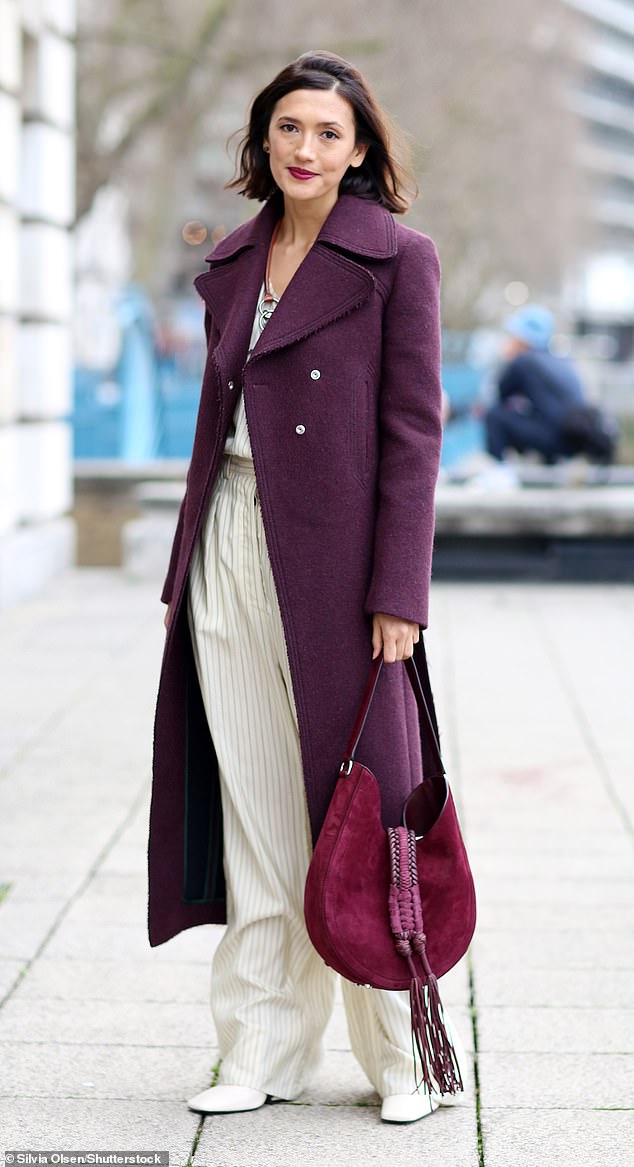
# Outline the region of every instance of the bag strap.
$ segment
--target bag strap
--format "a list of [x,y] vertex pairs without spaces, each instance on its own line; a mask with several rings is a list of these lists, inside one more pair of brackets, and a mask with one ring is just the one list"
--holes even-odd
[[[434,708],[422,632],[415,652],[419,656],[423,682],[413,656],[404,661],[417,704],[419,720],[427,759],[423,758],[423,767],[434,773],[445,775],[438,739],[438,729]],[[373,662],[370,673],[347,745],[341,768],[347,767],[349,771],[367,718],[383,663],[383,656],[381,652]]]

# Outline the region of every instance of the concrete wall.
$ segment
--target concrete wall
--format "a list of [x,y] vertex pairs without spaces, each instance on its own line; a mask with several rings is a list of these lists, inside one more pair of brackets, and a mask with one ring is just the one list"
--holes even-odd
[[0,257],[0,558],[0,608],[43,588],[49,578],[74,560],[74,525],[68,513],[72,504],[72,453],[69,417],[71,406],[72,225],[74,217],[74,62],[75,0],[0,0]]

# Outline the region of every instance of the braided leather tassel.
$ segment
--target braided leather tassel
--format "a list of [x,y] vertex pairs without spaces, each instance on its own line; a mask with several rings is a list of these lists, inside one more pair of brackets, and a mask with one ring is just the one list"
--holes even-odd
[[[453,1095],[464,1088],[455,1051],[446,1029],[437,980],[428,963],[417,865],[415,832],[404,827],[387,829],[390,854],[391,878],[389,893],[389,917],[397,951],[406,959],[411,973],[410,998],[415,1079],[416,1075],[417,1053],[421,1066],[422,1081],[416,1080],[416,1088],[423,1083],[427,1091]],[[416,958],[423,968],[423,975],[417,972]]]

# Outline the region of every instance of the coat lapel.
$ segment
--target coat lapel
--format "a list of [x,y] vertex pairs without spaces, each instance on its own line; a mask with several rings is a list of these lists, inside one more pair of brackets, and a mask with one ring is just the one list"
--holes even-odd
[[237,240],[237,247],[225,258],[218,254],[225,241],[221,243],[208,259],[211,265],[209,270],[197,276],[193,283],[209,311],[220,334],[220,340],[216,357],[222,367],[236,372],[241,369],[246,361],[254,314],[259,290],[264,276],[267,254],[267,246],[264,241],[250,240],[242,227],[232,235],[244,234],[244,242]]
[[[396,254],[396,228],[391,214],[377,203],[350,195],[341,195],[323,226],[315,243],[294,275],[252,353],[252,361],[304,338],[362,305],[369,297],[374,286],[374,278],[361,259],[387,259]],[[194,283],[221,331],[223,355],[230,360],[234,356],[242,366],[246,358],[258,293],[264,277],[269,245],[274,226],[282,210],[280,199],[272,198],[254,218],[230,234],[206,259],[211,269],[195,278]]]
[[253,350],[251,361],[299,341],[362,305],[369,297],[374,286],[374,278],[367,270],[345,257],[330,250],[325,244],[316,242],[293,277]]

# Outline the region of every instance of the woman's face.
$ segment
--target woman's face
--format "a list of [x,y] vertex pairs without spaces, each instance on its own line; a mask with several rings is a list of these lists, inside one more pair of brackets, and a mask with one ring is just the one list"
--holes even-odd
[[303,202],[317,200],[325,205],[333,205],[337,198],[339,184],[349,166],[358,167],[363,161],[368,146],[355,143],[356,132],[352,105],[336,91],[297,89],[278,101],[274,107],[264,144],[269,147],[269,156],[273,179],[286,198]]

